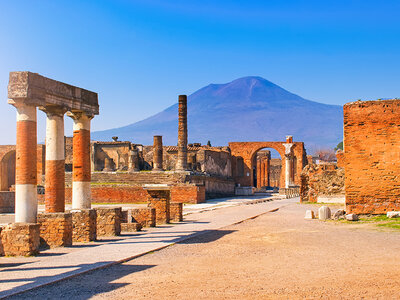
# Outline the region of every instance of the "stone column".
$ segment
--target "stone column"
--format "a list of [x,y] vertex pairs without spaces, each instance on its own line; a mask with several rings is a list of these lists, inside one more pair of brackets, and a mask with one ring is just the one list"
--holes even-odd
[[178,135],[178,154],[176,164],[176,168],[175,166],[176,171],[183,171],[187,170],[187,145],[188,141],[187,124],[187,95],[179,95],[179,112]]
[[128,164],[128,172],[135,172],[139,171],[139,163],[138,150],[135,148],[129,151]]
[[73,128],[73,152],[72,197],[72,209],[91,209],[91,177],[90,154],[90,122],[93,117],[81,112],[75,112],[67,114],[73,118],[74,123]]
[[153,171],[162,171],[163,169],[163,151],[162,136],[154,136],[153,151]]
[[256,187],[259,188],[261,187],[261,158],[257,157],[259,158],[256,158]]
[[45,180],[45,213],[64,212],[65,210],[65,157],[64,134],[64,115],[65,111],[61,108],[48,108],[46,107],[42,109],[47,114],[46,125],[46,149]]
[[271,187],[270,180],[270,155],[269,153],[267,157],[266,158],[265,163],[264,167],[265,165],[265,185],[269,187],[270,185]]
[[[291,143],[284,143],[285,151],[285,188],[289,188],[292,184],[292,179],[291,181],[292,176],[291,172],[292,168],[292,146],[295,144]],[[287,138],[287,141],[293,141],[291,140]]]
[[260,180],[260,187],[261,187],[265,186],[265,157],[263,157],[265,156],[261,157],[261,162],[260,167],[261,165]]
[[36,223],[37,219],[37,133],[37,118],[36,107],[31,105],[26,105],[24,102],[14,101],[9,103],[15,106],[17,110],[16,149],[16,170],[15,193],[15,222],[32,223]]

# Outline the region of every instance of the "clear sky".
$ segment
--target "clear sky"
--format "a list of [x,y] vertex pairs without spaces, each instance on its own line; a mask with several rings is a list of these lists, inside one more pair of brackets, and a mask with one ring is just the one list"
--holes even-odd
[[[190,94],[209,83],[225,83],[240,77],[254,75],[263,77],[307,99],[330,104],[341,104],[358,99],[370,99],[400,97],[400,1],[339,0],[331,1],[283,1],[173,0],[111,0],[107,1],[43,0],[30,1],[0,0],[0,144],[15,143],[15,108],[7,104],[8,72],[27,70],[99,93],[100,114],[92,122],[92,130],[108,129],[129,124],[154,114],[176,102],[178,94]],[[38,140],[43,142],[45,134],[44,113],[39,111]],[[72,122],[66,117],[66,134],[72,134]]]

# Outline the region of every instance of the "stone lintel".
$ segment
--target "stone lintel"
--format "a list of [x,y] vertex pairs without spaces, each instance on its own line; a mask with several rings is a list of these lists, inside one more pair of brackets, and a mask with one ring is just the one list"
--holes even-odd
[[68,111],[82,111],[89,115],[98,115],[99,113],[98,97],[97,93],[44,77],[39,74],[26,71],[20,72],[10,72],[8,91],[8,103],[14,105],[18,100],[22,100],[25,105],[32,105],[40,107],[55,106],[61,107]]

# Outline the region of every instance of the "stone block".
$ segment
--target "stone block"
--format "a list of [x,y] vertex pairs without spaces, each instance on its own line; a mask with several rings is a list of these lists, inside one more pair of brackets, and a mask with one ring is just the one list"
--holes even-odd
[[155,208],[153,208],[147,207],[149,208],[144,208],[132,209],[128,210],[128,223],[130,222],[134,222],[138,223],[143,227],[155,227],[156,225],[156,212]]
[[83,209],[79,210],[71,210],[72,215],[73,233],[72,237],[74,242],[86,242],[95,241],[97,237],[97,225],[96,227],[97,217],[96,210],[92,209]]
[[345,211],[341,209],[340,209],[336,211],[333,216],[333,219],[337,220],[342,219],[346,218],[345,217]]
[[105,208],[96,208],[97,214],[97,236],[116,236],[120,235],[121,231],[122,207],[115,207],[109,208],[103,207]]
[[307,219],[315,219],[315,216],[314,211],[310,210],[307,210],[304,218]]
[[3,229],[2,225],[1,227],[0,225],[0,256],[3,256],[4,255],[4,251],[2,242],[1,237],[1,233]]
[[121,223],[121,231],[124,232],[133,232],[140,231],[142,228],[141,224],[134,222],[132,223]]
[[15,192],[9,191],[0,191],[0,213],[14,213],[15,211]]
[[323,206],[319,208],[318,212],[318,216],[319,220],[326,220],[331,218],[331,212],[330,208],[326,206]]
[[170,202],[170,221],[179,222],[183,221],[183,203]]
[[389,211],[391,212],[387,212],[387,217],[390,218],[400,218],[400,211]]
[[72,219],[72,213],[38,213],[37,221],[40,225],[40,246],[48,248],[71,246],[72,244],[72,234],[73,230]]
[[162,224],[166,224],[170,222],[170,200],[168,199],[159,199],[153,198],[149,200],[148,206],[152,208],[155,208],[156,214],[156,223],[157,225]]
[[1,242],[3,247],[3,251],[4,255],[9,256],[26,256],[35,255],[39,253],[40,238],[40,225],[36,223],[12,223],[5,226],[1,231]]
[[358,221],[359,219],[357,214],[347,214],[346,216],[346,220],[351,221]]

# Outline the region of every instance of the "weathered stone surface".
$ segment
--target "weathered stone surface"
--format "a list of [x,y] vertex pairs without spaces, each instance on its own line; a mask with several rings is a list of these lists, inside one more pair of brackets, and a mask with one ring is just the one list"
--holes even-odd
[[96,208],[97,216],[97,236],[116,236],[120,235],[121,231],[122,207],[114,207],[112,208]]
[[51,248],[65,246],[72,246],[72,231],[73,233],[72,224],[72,213],[39,213],[38,216],[37,221],[40,225],[40,243],[42,247],[49,247]]
[[15,192],[7,191],[0,191],[0,213],[14,213],[15,211]]
[[314,164],[306,165],[301,174],[300,197],[300,202],[311,202],[316,203],[320,197],[344,196],[344,190],[345,174],[343,168],[339,168],[334,164],[322,164],[318,165]]
[[1,231],[1,242],[3,247],[3,251],[4,255],[9,256],[26,256],[35,255],[39,253],[40,238],[40,225],[35,223],[12,223],[5,226]]
[[307,210],[304,218],[307,219],[315,219],[315,216],[314,211],[310,210]]
[[318,212],[318,216],[319,220],[326,220],[331,218],[331,212],[330,208],[326,206],[323,206],[319,208]]
[[345,211],[341,209],[340,209],[336,211],[333,216],[333,219],[337,220],[340,219],[344,219],[345,217]]
[[97,217],[96,210],[92,209],[83,209],[79,210],[71,210],[72,215],[73,229],[73,242],[86,242],[95,241],[97,237]]
[[[137,208],[139,209],[134,209],[128,210],[128,221],[139,223],[142,227],[152,227],[156,226],[156,209],[154,208]],[[130,216],[129,214],[130,211]]]
[[347,214],[346,216],[346,220],[351,221],[358,221],[359,219],[357,214]]
[[390,218],[400,218],[400,211],[389,211],[391,212],[387,212],[387,217]]
[[162,224],[166,224],[170,222],[170,200],[168,199],[162,199],[152,198],[151,200],[150,198],[148,205],[150,208],[154,208],[156,213],[156,223],[157,225]]
[[170,202],[170,220],[175,222],[179,222],[183,221],[183,203]]
[[2,241],[1,237],[1,233],[3,229],[2,225],[1,227],[0,225],[0,256],[3,256],[4,254],[3,244]]
[[121,231],[124,232],[134,232],[139,231],[143,228],[142,227],[139,223],[133,222],[135,223],[121,223]]
[[396,184],[399,180],[400,168],[399,150],[400,146],[400,99],[391,99],[393,100],[357,101],[344,105],[344,162],[346,173],[345,183],[346,187],[346,212],[357,214],[385,214],[389,211],[400,211],[400,185]]

